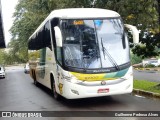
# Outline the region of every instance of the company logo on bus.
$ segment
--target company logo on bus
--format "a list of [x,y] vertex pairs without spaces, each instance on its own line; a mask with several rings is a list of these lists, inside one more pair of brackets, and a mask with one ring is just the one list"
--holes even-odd
[[93,70],[93,73],[106,72],[110,72],[110,70],[108,69],[104,69],[106,70]]
[[101,81],[101,85],[105,85],[107,83],[105,81]]

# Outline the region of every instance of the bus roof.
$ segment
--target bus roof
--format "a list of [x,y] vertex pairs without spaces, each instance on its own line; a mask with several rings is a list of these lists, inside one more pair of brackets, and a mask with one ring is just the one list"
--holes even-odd
[[49,20],[53,18],[71,19],[78,19],[93,18],[100,18],[115,17],[119,17],[120,15],[116,12],[111,10],[96,8],[66,8],[68,9],[63,9],[53,10],[49,15],[41,24],[32,35],[31,35],[29,39],[35,34],[37,33],[35,32],[38,32],[41,27],[44,26],[45,23]]
[[96,8],[70,8],[66,9],[61,9],[52,11],[50,15],[49,14],[49,19],[54,18],[52,17],[57,17],[66,19],[75,18],[92,18],[107,17],[118,17],[120,16],[117,12],[109,10]]

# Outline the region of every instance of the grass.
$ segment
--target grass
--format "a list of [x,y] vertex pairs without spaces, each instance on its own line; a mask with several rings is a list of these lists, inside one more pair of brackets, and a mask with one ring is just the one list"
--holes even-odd
[[147,81],[145,80],[134,80],[134,86],[133,84],[134,89],[138,89],[147,91],[151,92],[158,93],[160,94],[160,83]]

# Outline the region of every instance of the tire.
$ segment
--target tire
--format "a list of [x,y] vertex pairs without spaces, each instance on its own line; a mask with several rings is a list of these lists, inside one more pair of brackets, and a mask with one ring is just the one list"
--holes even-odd
[[35,71],[32,72],[34,82],[34,86],[35,84],[37,87],[38,83],[36,79]]
[[60,100],[61,97],[56,91],[55,81],[52,74],[51,76],[51,86],[54,99],[59,100]]

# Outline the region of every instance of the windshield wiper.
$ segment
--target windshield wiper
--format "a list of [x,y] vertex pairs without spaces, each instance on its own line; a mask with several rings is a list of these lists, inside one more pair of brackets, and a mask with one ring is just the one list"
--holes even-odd
[[117,70],[121,70],[120,69],[118,65],[109,53],[107,49],[104,47],[103,43],[103,39],[101,37],[101,44],[104,57],[105,60],[105,55],[107,55],[107,57],[108,57],[110,62],[114,65]]

